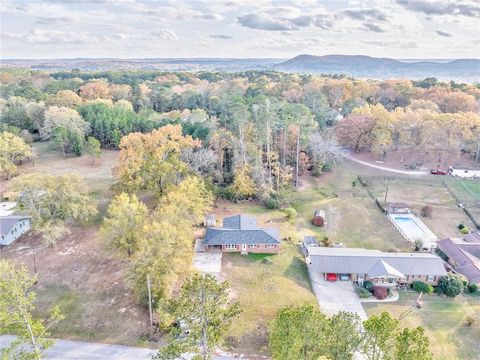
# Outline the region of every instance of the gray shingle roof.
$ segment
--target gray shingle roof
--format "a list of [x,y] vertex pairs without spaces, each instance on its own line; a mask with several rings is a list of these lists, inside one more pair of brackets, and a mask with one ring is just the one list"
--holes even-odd
[[373,266],[368,272],[368,276],[372,278],[377,277],[390,277],[405,278],[405,275],[400,272],[396,269],[384,261],[380,259]]
[[0,219],[0,235],[7,235],[17,222],[24,219],[29,219],[29,216],[1,216]]
[[467,243],[460,239],[452,239],[449,238],[440,240],[437,244],[438,248],[448,256],[450,261],[457,264],[454,270],[467,277],[470,283],[480,284],[480,243]]
[[383,260],[387,264],[403,274],[408,275],[429,275],[442,276],[446,274],[442,259],[434,255],[425,253],[386,253],[376,250],[372,250],[352,248],[337,248],[316,247],[308,249],[313,269],[321,273],[334,273],[339,274],[344,273],[348,274],[357,273],[362,273],[367,274],[379,260]]
[[258,229],[257,222],[256,218],[248,215],[240,214],[241,215],[236,215],[224,218],[223,223],[223,228],[242,230],[249,230]]
[[266,229],[258,228],[256,218],[244,215],[236,215],[224,219],[224,224],[223,228],[207,228],[204,241],[204,245],[224,245],[255,244],[280,244],[278,229]]

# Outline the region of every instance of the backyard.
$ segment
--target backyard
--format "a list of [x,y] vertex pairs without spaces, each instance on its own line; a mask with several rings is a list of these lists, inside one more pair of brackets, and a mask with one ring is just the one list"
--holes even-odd
[[[399,301],[391,303],[363,303],[368,316],[386,311],[399,320],[402,327],[410,327],[423,326],[430,341],[431,348],[435,359],[444,360],[460,359],[465,360],[476,360],[480,351],[480,299],[467,296],[460,296],[455,299],[433,295],[424,295],[422,309],[415,307],[418,294],[410,292],[401,292]],[[473,316],[475,320],[474,324],[470,326],[466,323],[466,316]]]
[[432,210],[432,215],[428,217],[421,217],[421,219],[434,234],[440,239],[448,237],[460,237],[461,235],[457,228],[458,224],[462,223],[473,229],[474,225],[464,212],[459,208],[455,199],[444,185],[440,181],[427,179],[423,180],[411,179],[396,176],[395,180],[382,180],[374,179],[368,181],[368,186],[379,201],[383,202],[387,197],[387,202],[404,202],[419,215],[423,206],[430,206]]

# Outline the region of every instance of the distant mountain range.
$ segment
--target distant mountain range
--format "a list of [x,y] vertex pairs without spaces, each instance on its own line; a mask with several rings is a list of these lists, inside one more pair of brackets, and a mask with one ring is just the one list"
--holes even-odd
[[480,59],[436,60],[416,60],[412,59],[398,60],[387,58],[380,58],[358,55],[328,55],[324,56],[300,55],[291,59],[253,58],[244,59],[238,58],[155,58],[125,59],[107,58],[45,59],[1,59],[1,67],[13,66],[29,68],[35,70],[49,70],[49,71],[78,69],[83,71],[132,69],[139,70],[191,71],[207,70],[218,71],[273,70],[279,71],[324,74],[345,74],[351,77],[380,79],[397,78],[420,79],[428,77],[435,77],[441,80],[452,80],[464,82],[480,82]]
[[338,74],[346,74],[355,77],[380,79],[397,78],[422,79],[428,77],[436,77],[443,80],[451,80],[471,82],[475,82],[480,80],[480,59],[462,59],[447,61],[419,60],[415,61],[409,60],[404,61],[387,58],[376,58],[367,56],[345,55],[328,55],[324,56],[302,55],[293,58],[275,65],[274,68],[279,71],[313,73]]

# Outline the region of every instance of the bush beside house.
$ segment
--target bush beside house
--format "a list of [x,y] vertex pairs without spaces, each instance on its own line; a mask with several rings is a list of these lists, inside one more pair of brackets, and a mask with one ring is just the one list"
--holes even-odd
[[373,289],[373,293],[376,299],[381,300],[385,299],[388,295],[388,291],[386,287],[378,286],[374,286]]
[[418,292],[422,292],[428,294],[433,293],[433,286],[430,285],[420,281],[415,281],[412,285],[414,290]]

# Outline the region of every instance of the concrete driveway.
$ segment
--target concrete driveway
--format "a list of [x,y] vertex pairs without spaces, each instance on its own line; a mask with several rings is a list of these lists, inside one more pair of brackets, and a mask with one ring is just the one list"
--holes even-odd
[[339,281],[331,282],[324,280],[321,275],[312,271],[310,265],[308,265],[309,276],[310,276],[312,286],[320,307],[323,312],[328,315],[332,315],[342,311],[352,312],[357,313],[362,321],[368,319],[365,311],[358,297],[355,292],[351,281]]
[[218,278],[220,274],[221,268],[222,252],[219,250],[209,250],[204,252],[195,252],[193,262],[193,268],[202,273],[210,274]]

